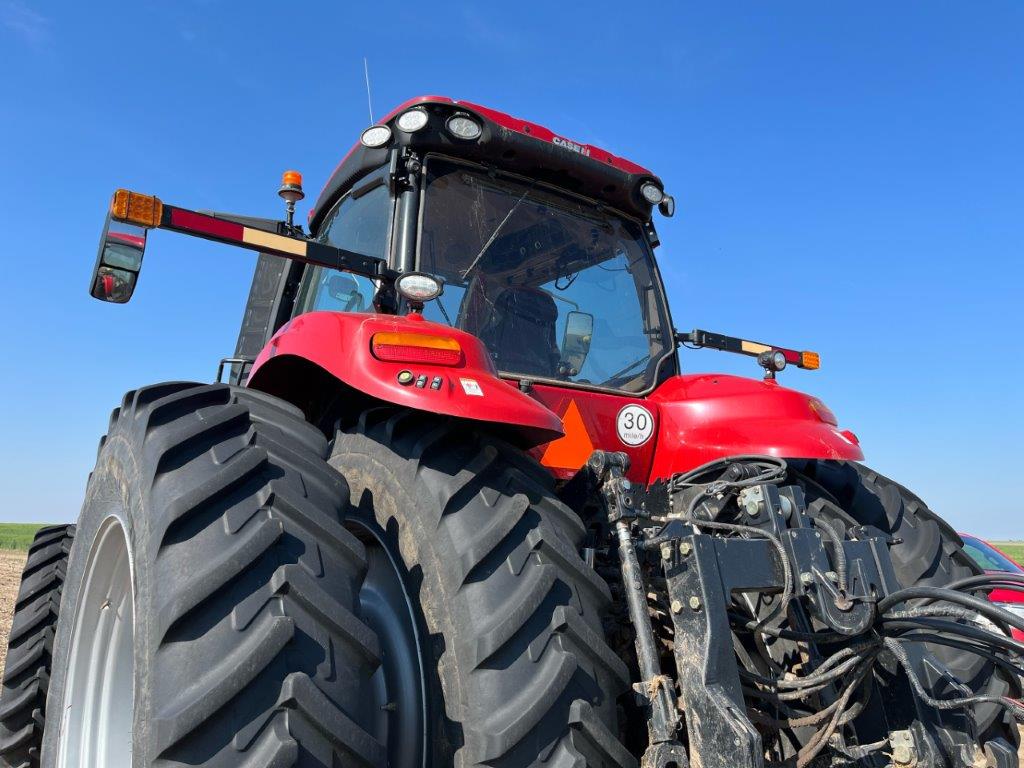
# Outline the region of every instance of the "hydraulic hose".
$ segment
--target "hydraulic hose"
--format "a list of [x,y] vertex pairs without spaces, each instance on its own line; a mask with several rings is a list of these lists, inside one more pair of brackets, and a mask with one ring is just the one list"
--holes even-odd
[[991,632],[972,625],[963,624],[938,618],[932,618],[924,617],[912,620],[898,619],[889,619],[882,617],[881,626],[885,634],[889,634],[894,631],[919,631],[928,630],[938,633],[957,635],[971,639],[987,645],[1000,647],[1024,657],[1024,644],[1009,637]]
[[1024,722],[1024,705],[1015,700],[1004,697],[988,695],[973,696],[943,699],[937,699],[931,696],[925,689],[911,663],[905,651],[897,640],[892,638],[885,638],[883,642],[886,648],[891,651],[906,673],[916,693],[927,704],[935,709],[946,710],[970,706],[981,703],[993,703],[1005,707],[1018,722]]
[[913,599],[939,600],[959,604],[972,608],[978,613],[993,621],[1008,625],[1024,632],[1024,618],[1010,612],[995,605],[987,600],[963,593],[944,588],[917,586],[902,589],[892,593],[881,600],[877,605],[877,612],[883,616],[893,605]]
[[837,575],[837,586],[840,593],[846,594],[848,586],[848,568],[846,554],[843,544],[843,539],[835,527],[829,522],[819,517],[814,518],[815,525],[821,528],[833,543],[836,575]]

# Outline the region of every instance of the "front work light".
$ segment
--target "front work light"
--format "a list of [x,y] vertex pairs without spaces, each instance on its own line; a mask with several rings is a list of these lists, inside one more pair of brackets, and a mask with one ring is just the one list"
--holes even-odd
[[443,283],[437,278],[431,275],[419,272],[407,272],[398,277],[395,286],[399,294],[409,301],[419,303],[430,301],[440,296],[443,291]]
[[758,361],[760,365],[770,372],[780,372],[786,368],[787,360],[785,355],[782,351],[776,350],[768,350],[758,354]]
[[640,187],[641,194],[646,201],[652,205],[657,205],[661,203],[664,198],[664,192],[655,184],[651,182],[644,182]]
[[419,108],[414,108],[403,113],[398,119],[396,123],[398,128],[404,132],[409,133],[415,132],[423,128],[428,123],[428,115],[425,109]]
[[482,129],[480,124],[467,115],[461,114],[456,114],[449,118],[446,124],[448,131],[457,138],[464,140],[473,140],[478,139],[481,135]]
[[458,365],[462,360],[462,351],[459,342],[452,338],[414,333],[392,332],[380,332],[373,335],[371,342],[372,355],[380,361],[393,362],[424,363],[442,365]]
[[384,146],[390,141],[392,134],[391,129],[385,125],[376,125],[368,128],[361,134],[360,141],[364,146],[371,148],[378,148]]

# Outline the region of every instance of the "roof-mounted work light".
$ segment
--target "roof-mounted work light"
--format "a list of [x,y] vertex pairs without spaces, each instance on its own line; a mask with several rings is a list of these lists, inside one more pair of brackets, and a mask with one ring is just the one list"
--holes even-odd
[[402,131],[408,133],[412,133],[420,130],[427,125],[428,119],[428,115],[425,109],[421,108],[413,108],[405,112],[399,116],[396,122],[397,127]]
[[365,146],[369,148],[379,148],[384,146],[391,140],[392,132],[390,128],[386,125],[374,125],[363,131],[360,138],[360,142]]
[[455,137],[462,140],[470,141],[478,139],[482,133],[482,129],[481,125],[467,114],[457,113],[448,119],[446,123],[447,130]]

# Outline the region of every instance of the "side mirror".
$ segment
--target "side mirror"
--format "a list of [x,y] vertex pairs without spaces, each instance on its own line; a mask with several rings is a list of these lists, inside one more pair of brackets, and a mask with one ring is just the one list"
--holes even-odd
[[103,301],[115,303],[127,303],[134,291],[141,268],[146,242],[146,229],[141,227],[112,220],[108,214],[99,246],[99,250],[91,281],[90,294],[95,298]]
[[666,195],[659,204],[658,207],[661,214],[667,218],[671,218],[675,213],[675,201],[672,196]]
[[343,304],[343,311],[357,311],[361,309],[363,304],[363,297],[359,291],[359,286],[356,280],[350,275],[343,273],[330,275],[327,282],[327,291],[331,298]]
[[578,311],[570,311],[566,317],[566,324],[561,347],[561,359],[559,365],[559,371],[562,375],[575,376],[581,371],[590,349],[594,324],[594,315]]

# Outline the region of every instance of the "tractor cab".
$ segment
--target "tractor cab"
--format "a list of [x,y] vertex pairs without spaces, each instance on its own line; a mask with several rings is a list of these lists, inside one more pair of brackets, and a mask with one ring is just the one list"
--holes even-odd
[[[534,124],[474,105],[428,97],[410,102],[367,131],[331,177],[309,216],[313,236],[329,245],[384,259],[396,272],[419,271],[443,281],[443,293],[424,308],[425,318],[470,332],[484,341],[499,373],[509,378],[556,382],[563,385],[643,394],[676,372],[673,331],[651,248],[657,241],[651,221],[652,208],[660,202],[668,212],[672,205],[654,174],[617,157],[558,136]],[[322,267],[305,274],[293,315],[316,310],[361,311],[388,310],[387,287]]]
[[[415,241],[406,245],[412,252],[394,257],[394,267],[411,262],[414,270],[441,280],[444,292],[422,310],[427,319],[463,330],[481,338],[501,375],[589,388],[644,393],[675,371],[673,334],[650,245],[641,222],[584,199],[445,157],[425,156]],[[382,179],[370,188],[342,195],[324,218],[316,237],[334,246],[384,258],[395,235],[388,225],[406,215],[401,198],[394,200]],[[373,311],[375,294],[382,289],[370,280],[319,267],[304,277],[295,314],[312,311]]]

